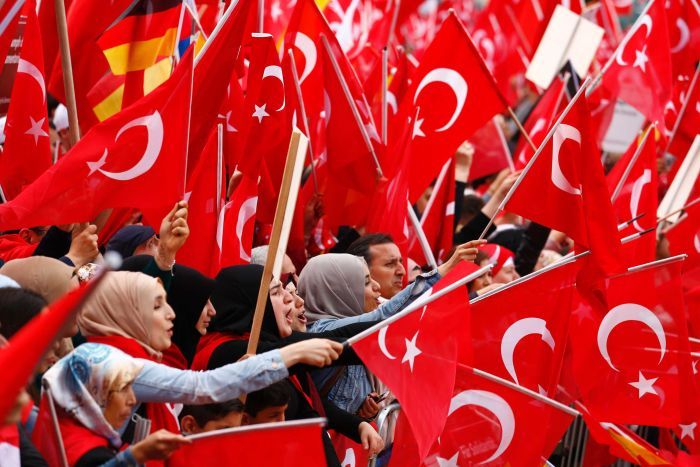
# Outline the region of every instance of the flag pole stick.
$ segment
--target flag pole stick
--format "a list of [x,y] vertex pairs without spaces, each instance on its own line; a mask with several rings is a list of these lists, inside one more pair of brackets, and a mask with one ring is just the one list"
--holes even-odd
[[[438,194],[446,177],[451,161],[452,160],[448,160],[443,166],[437,178],[434,186],[430,196],[421,215],[420,224],[421,228],[423,227],[424,223],[432,209]],[[413,247],[416,237],[414,237],[409,244],[409,250]]]
[[67,111],[69,120],[69,135],[71,146],[75,145],[80,139],[80,130],[79,125],[72,67],[70,48],[67,26],[66,12],[65,7],[64,0],[54,0],[60,51]]
[[190,73],[189,94],[189,99],[187,121],[187,131],[185,153],[184,169],[183,182],[183,197],[186,192],[189,154],[191,126],[192,102],[194,86],[194,77],[195,55],[193,49],[192,54],[192,69]]
[[[387,42],[387,46],[391,41],[395,33],[395,30],[398,20],[399,11],[401,6],[401,0],[395,0],[395,9],[393,13],[392,18],[389,34]],[[400,47],[402,46],[397,46]]]
[[502,378],[475,368],[471,368],[474,375],[481,377],[490,381],[504,386],[547,404],[571,416],[576,417],[580,415],[580,412],[557,401],[549,398],[529,389]]
[[315,193],[319,194],[319,188],[316,170],[316,162],[310,137],[311,136],[304,102],[294,56],[292,49],[290,47],[287,51],[290,62],[290,66],[296,94],[299,106],[304,133],[308,136],[308,151],[311,162],[311,170]]
[[532,150],[535,151],[538,149],[530,137],[529,133],[526,130],[522,124],[513,110],[509,105],[507,108],[509,114],[519,131],[523,136]]
[[617,225],[617,229],[619,233],[620,232],[633,223],[638,220],[645,216],[647,214],[644,212],[628,220]]
[[434,301],[481,276],[487,272],[492,270],[493,265],[488,265],[468,275],[431,294],[429,290],[417,298],[414,302],[398,313],[347,339],[343,344],[345,348],[351,346],[362,339],[415,311],[424,307]]
[[679,261],[685,260],[688,256],[686,253],[662,259],[646,263],[628,268],[628,272],[636,272],[653,267],[659,266]]
[[256,32],[263,33],[264,31],[264,16],[265,0],[257,0],[257,4],[258,24],[257,23],[258,31]]
[[626,168],[614,191],[611,198],[611,202],[614,203],[621,191],[644,148],[648,138],[651,133],[656,127],[657,122],[652,122],[645,132]]
[[[223,27],[229,19],[238,4],[238,0],[232,0],[217,23],[213,30],[202,47],[202,48],[195,58],[195,68],[206,52],[215,38],[217,37]],[[236,54],[238,55],[240,51],[240,47]]]
[[662,217],[657,220],[657,225],[664,221],[680,212],[681,212],[700,202],[700,196],[689,203],[680,208],[675,210],[668,214]]
[[[593,80],[586,92],[586,97],[588,97],[601,81],[603,76],[616,60],[617,56],[622,52],[621,48],[626,44],[625,37],[618,45],[614,53],[610,57],[598,74]],[[646,15],[655,0],[650,0],[646,5],[631,28],[628,31],[626,37],[631,37],[637,30],[641,24],[640,20]]]
[[510,199],[541,153],[553,136],[558,127],[569,112],[578,99],[586,89],[591,79],[587,78],[562,112],[553,125],[547,134],[540,147],[536,149],[535,153],[520,174],[518,178],[503,199],[496,212],[491,218],[479,237],[479,240],[483,239],[499,213],[503,211],[505,206]]
[[516,171],[513,160],[513,157],[509,148],[506,140],[505,135],[501,127],[495,119],[498,117],[494,117],[493,123],[495,126],[500,141],[504,151],[510,172],[513,173]]
[[388,51],[385,46],[382,51],[382,56],[381,71],[382,76],[381,99],[381,106],[382,142],[386,147],[388,139],[388,103],[387,99],[388,85]]
[[291,137],[273,223],[267,258],[264,267],[256,303],[247,350],[247,354],[256,354],[262,322],[270,287],[270,283],[273,277],[279,278],[282,261],[284,257],[299,188],[305,155],[307,148],[307,139],[298,129],[294,129]]
[[369,152],[371,153],[377,172],[378,178],[383,178],[384,176],[377,156],[369,138],[367,131],[361,120],[358,110],[353,100],[347,84],[342,74],[338,63],[332,51],[328,39],[322,34],[321,37],[324,47],[339,81],[347,102],[351,109],[354,118]]
[[201,23],[199,16],[196,11],[192,9],[188,2],[183,2],[183,4],[189,14],[191,18],[195,23],[205,41],[209,38],[208,37]]
[[222,123],[217,123],[217,175],[216,180],[217,186],[216,211],[218,220],[222,208],[223,180],[223,143],[224,127]]
[[421,224],[416,215],[410,202],[407,200],[407,212],[417,238],[423,252],[425,258],[432,269],[437,269],[437,263],[421,225]]
[[680,110],[677,117],[666,145],[664,149],[664,154],[667,153],[675,137],[687,108],[698,79],[698,75],[700,74],[700,62],[696,67],[692,80],[688,88],[685,101],[683,102]]

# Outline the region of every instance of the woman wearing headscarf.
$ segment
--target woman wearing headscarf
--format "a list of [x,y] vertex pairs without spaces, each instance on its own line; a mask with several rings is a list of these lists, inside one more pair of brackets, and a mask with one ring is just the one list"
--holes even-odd
[[134,392],[140,405],[136,407],[141,417],[149,418],[152,432],[162,428],[174,432],[179,431],[175,415],[165,403],[203,404],[227,401],[249,392],[265,387],[288,376],[287,367],[300,363],[323,366],[339,355],[341,348],[338,344],[316,339],[258,355],[242,362],[224,366],[214,371],[200,372],[178,370],[159,363],[163,351],[170,347],[175,314],[166,301],[165,292],[158,279],[135,272],[110,272],[103,280],[84,307],[78,319],[81,332],[89,341],[118,349],[139,360],[143,367],[133,383]]
[[[210,326],[208,334],[201,339],[192,367],[196,369],[214,368],[239,359],[246,354],[250,330],[264,267],[256,265],[225,267],[216,278],[216,287],[210,298],[217,312]],[[327,416],[329,427],[363,445],[370,450],[370,454],[379,452],[383,447],[383,442],[371,426],[360,418],[337,407],[320,396],[308,373],[308,367],[297,366],[289,370],[292,376],[287,380],[292,387],[292,397],[284,417],[289,420]],[[257,351],[262,352],[279,347],[290,342],[297,342],[316,337],[330,338],[342,341],[375,323],[360,323],[319,334],[314,334],[292,331],[295,309],[293,296],[275,279],[270,288],[270,295],[266,303]],[[339,461],[327,436],[322,437],[329,465],[339,465]],[[352,350],[348,348],[334,365],[361,364]]]
[[[136,400],[132,386],[143,366],[141,362],[112,347],[88,343],[79,347],[52,367],[43,377],[44,386],[51,395],[57,410],[58,425],[69,466],[79,467],[98,466],[117,467],[142,465],[147,461],[164,459],[180,445],[189,442],[182,435],[163,431],[151,434],[144,439],[120,451],[123,443],[117,430],[129,419]],[[57,461],[56,455],[47,436],[39,448],[48,460]]]
[[47,302],[51,303],[78,285],[78,279],[74,274],[74,269],[57,259],[39,256],[25,258],[9,261],[0,268],[0,273],[14,280],[22,287],[42,295]]

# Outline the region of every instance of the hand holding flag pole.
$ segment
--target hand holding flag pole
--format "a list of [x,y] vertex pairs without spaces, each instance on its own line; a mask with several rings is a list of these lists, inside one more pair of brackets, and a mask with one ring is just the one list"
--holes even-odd
[[541,144],[520,174],[518,178],[506,195],[495,213],[491,218],[479,237],[479,240],[483,239],[499,213],[503,211],[507,203],[510,199],[541,153],[547,145],[563,120],[567,115],[573,106],[586,89],[591,82],[590,78],[587,78],[554,123]]

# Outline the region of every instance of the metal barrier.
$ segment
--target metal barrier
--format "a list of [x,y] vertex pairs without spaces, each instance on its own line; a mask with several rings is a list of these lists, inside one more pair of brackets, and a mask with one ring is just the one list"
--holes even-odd
[[[388,442],[393,439],[393,431],[390,426],[385,426],[389,420],[389,416],[401,409],[398,402],[393,402],[381,410],[377,418],[377,431],[383,439],[387,446]],[[375,467],[376,461],[376,457],[369,460],[368,467]]]

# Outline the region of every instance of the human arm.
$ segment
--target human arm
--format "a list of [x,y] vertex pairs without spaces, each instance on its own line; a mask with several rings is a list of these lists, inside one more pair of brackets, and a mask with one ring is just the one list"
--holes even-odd
[[540,254],[546,243],[550,233],[550,229],[532,221],[525,231],[523,236],[523,240],[516,251],[514,260],[516,271],[522,276],[526,275],[532,272],[538,260]]

